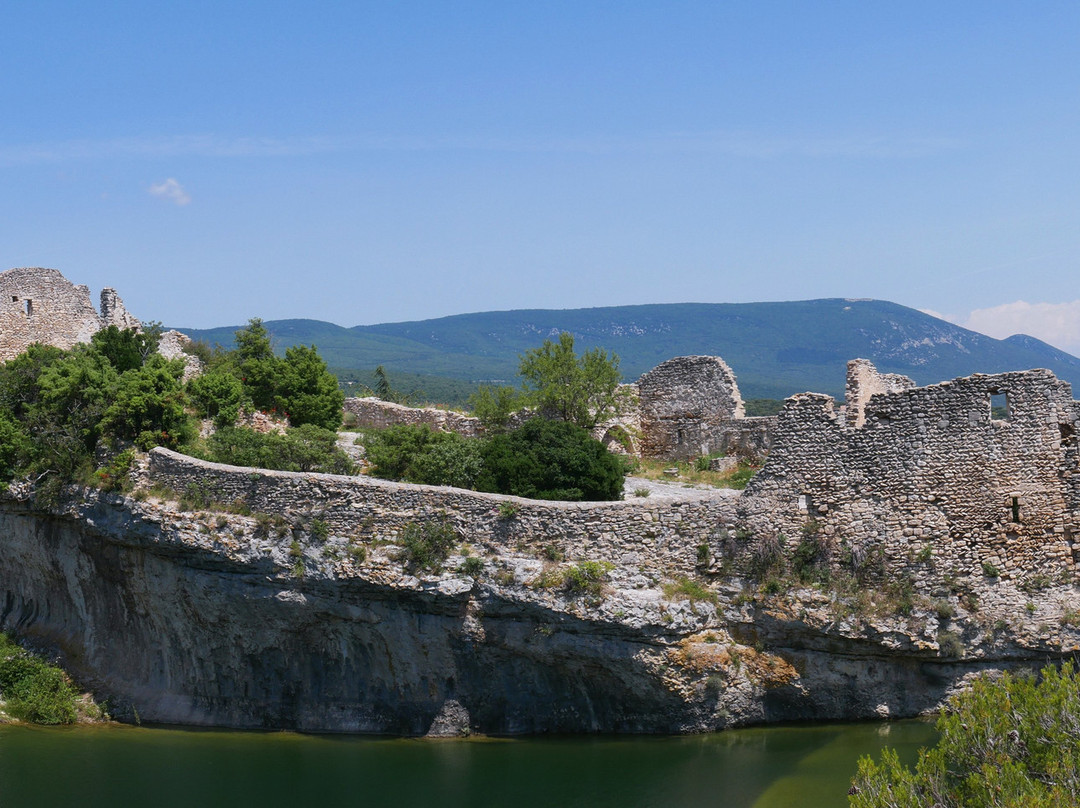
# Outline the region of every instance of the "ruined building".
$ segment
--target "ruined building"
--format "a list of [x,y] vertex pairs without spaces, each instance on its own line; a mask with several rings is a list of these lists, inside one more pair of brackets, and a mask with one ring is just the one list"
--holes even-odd
[[866,359],[849,363],[846,407],[841,409],[830,396],[808,393],[790,397],[778,418],[768,462],[749,485],[739,506],[750,529],[796,537],[807,532],[819,534],[827,553],[855,552],[855,561],[870,561],[892,569],[914,558],[966,575],[1008,578],[1035,575],[1054,578],[1073,568],[1080,550],[1076,545],[1080,499],[1076,433],[1080,423],[1080,403],[1072,399],[1071,387],[1046,369],[972,376],[918,388],[908,378],[878,374]]
[[31,344],[38,342],[68,349],[79,343],[88,342],[94,333],[112,324],[123,329],[141,327],[140,322],[129,313],[114,288],[102,289],[100,314],[92,305],[88,286],[71,284],[58,270],[43,268],[15,268],[0,273],[0,361],[6,361],[19,355]]

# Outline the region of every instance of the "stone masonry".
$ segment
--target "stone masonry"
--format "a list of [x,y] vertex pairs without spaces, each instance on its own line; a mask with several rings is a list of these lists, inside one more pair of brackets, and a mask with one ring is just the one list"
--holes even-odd
[[[832,397],[808,393],[791,397],[780,414],[767,464],[752,480],[740,502],[740,514],[750,533],[797,537],[808,529],[819,534],[832,552],[849,550],[857,563],[878,557],[885,569],[912,569],[922,562],[955,575],[1005,580],[1036,576],[1057,580],[1074,569],[1080,549],[1076,547],[1080,501],[1076,432],[1080,423],[1080,403],[1072,399],[1071,388],[1046,369],[972,376],[919,388],[901,379],[879,375],[865,359],[850,363],[846,414],[840,414]],[[1007,418],[991,417],[994,404],[1007,407]]]
[[36,268],[16,268],[0,273],[0,361],[7,361],[19,355],[31,344],[38,342],[68,349],[79,343],[89,342],[92,335],[111,324],[123,328],[140,328],[140,322],[128,313],[115,290],[110,288],[103,289],[101,295],[101,315],[94,309],[87,285],[73,285],[56,269]]
[[[712,356],[689,356],[668,360],[642,376],[636,384],[624,386],[625,399],[635,402],[617,416],[599,425],[593,432],[610,450],[666,459],[681,460],[716,453],[758,457],[767,454],[775,421],[774,417],[745,417],[743,403],[734,374],[721,358]],[[399,424],[425,424],[437,431],[453,431],[468,437],[476,437],[484,431],[476,417],[434,408],[413,408],[369,397],[345,399],[344,409],[355,414],[363,427],[383,428]]]

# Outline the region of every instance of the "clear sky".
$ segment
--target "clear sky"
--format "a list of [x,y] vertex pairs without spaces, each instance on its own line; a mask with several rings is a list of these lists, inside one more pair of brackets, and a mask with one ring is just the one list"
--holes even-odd
[[508,308],[562,308],[656,302],[729,302],[870,296],[936,312],[999,337],[1022,330],[1078,353],[1080,344],[1080,3],[1073,2],[586,2],[148,2],[15,0],[0,5],[0,267],[51,266],[89,287],[115,286],[137,317],[193,327],[237,324],[249,318],[309,317],[351,325]]

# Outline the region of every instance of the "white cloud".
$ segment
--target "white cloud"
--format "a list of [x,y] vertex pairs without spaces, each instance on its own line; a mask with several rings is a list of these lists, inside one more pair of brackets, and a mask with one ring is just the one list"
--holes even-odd
[[1030,303],[1018,301],[989,308],[973,310],[964,322],[958,323],[965,327],[999,339],[1020,333],[1030,335],[1075,355],[1080,355],[1080,300],[1062,303]]
[[190,196],[175,178],[167,178],[165,181],[151,185],[148,190],[151,195],[173,202],[177,205],[181,206],[189,204],[192,201]]

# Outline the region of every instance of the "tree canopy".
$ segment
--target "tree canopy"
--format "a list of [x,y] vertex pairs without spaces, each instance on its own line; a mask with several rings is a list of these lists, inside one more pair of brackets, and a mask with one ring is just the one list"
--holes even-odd
[[941,739],[932,749],[922,751],[914,771],[900,763],[895,750],[884,750],[879,763],[868,757],[862,759],[848,799],[853,808],[921,808],[929,805],[944,808],[988,808],[992,807],[1039,808],[1080,805],[1080,680],[1073,662],[1066,662],[1060,670],[1052,666],[1044,668],[1039,679],[1030,674],[1013,675],[1006,673],[997,680],[984,675],[975,681],[971,690],[956,695],[936,723]]

